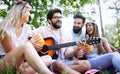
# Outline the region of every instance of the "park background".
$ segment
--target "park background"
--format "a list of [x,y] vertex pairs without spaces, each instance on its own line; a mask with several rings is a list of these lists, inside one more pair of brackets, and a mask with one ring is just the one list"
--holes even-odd
[[[63,17],[64,15],[63,22],[63,29],[70,30],[72,29],[73,22],[73,18],[72,18],[74,14],[80,14],[84,15],[87,19],[87,21],[94,21],[99,27],[100,32],[101,36],[106,37],[108,39],[109,43],[113,45],[113,46],[117,48],[120,47],[120,0],[24,0],[30,3],[33,7],[32,11],[31,12],[31,17],[30,22],[27,22],[34,28],[38,28],[40,26],[48,25],[46,18],[46,15],[50,9],[55,8],[60,8],[63,12]],[[9,10],[11,7],[16,1],[17,0],[0,0],[0,20],[2,21],[9,11]],[[85,28],[82,30],[85,31]],[[69,29],[68,27],[69,25]]]

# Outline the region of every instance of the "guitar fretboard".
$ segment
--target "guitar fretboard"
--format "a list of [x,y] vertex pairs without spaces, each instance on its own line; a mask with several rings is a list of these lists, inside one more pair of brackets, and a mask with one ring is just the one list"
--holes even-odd
[[72,46],[76,45],[76,42],[70,42],[70,43],[58,44],[59,45],[49,46],[48,49],[56,49],[57,50],[64,47]]
[[[48,50],[59,50],[61,48],[71,46],[75,46],[76,44],[76,42],[68,42],[70,43],[59,44],[51,46],[44,45],[43,48],[43,50],[41,51],[46,52]],[[101,39],[102,38],[90,38],[87,40],[81,42],[85,42],[85,43],[90,45],[100,43]]]

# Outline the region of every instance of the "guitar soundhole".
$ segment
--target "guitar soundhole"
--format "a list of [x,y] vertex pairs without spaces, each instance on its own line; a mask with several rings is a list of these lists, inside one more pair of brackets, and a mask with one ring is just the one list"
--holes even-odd
[[46,45],[44,45],[41,51],[43,52],[47,52],[48,50],[48,46]]

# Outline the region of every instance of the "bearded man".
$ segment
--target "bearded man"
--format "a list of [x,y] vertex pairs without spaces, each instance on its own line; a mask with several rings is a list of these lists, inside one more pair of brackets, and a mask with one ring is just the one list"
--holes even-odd
[[74,18],[74,21],[72,33],[72,37],[73,41],[83,40],[81,39],[85,38],[85,30],[82,30],[85,28],[83,28],[86,18],[83,16],[79,14],[75,14],[77,15],[74,15],[73,20]]
[[[67,32],[63,29],[61,28],[62,26],[62,11],[60,9],[56,8],[55,9],[51,9],[48,13],[47,16],[47,20],[49,24],[48,26],[44,26],[39,28],[33,31],[35,32],[33,33],[37,32],[35,33],[40,33],[41,35],[44,39],[52,37],[54,40],[54,44],[60,44],[72,42],[72,36],[70,32],[71,31]],[[53,52],[56,54],[52,55],[54,60],[55,60],[59,61],[58,60],[64,63],[71,68],[71,69],[80,73],[82,73],[90,69],[90,63],[86,60],[75,60],[73,59],[74,57],[83,46],[84,45],[80,42],[75,43],[77,44],[77,46],[73,51],[73,48],[69,46],[64,47],[64,48],[61,46],[56,46],[59,48]],[[65,68],[64,66],[66,65],[62,65],[58,64],[59,65],[55,66],[55,62],[53,62],[51,70],[52,68],[55,71],[62,71],[59,69],[64,68]],[[69,26],[67,23],[66,25],[68,25],[68,27],[65,29],[69,28]],[[70,69],[66,69],[64,70],[68,70]]]

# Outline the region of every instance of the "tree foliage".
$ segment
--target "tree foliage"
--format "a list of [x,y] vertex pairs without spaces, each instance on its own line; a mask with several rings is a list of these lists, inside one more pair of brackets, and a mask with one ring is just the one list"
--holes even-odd
[[[106,36],[109,40],[111,44],[114,45],[115,47],[120,47],[120,0],[112,0],[110,1],[112,3],[109,5],[109,9],[111,9],[112,10],[115,11],[115,15],[113,17],[115,17],[116,18],[116,21],[117,21],[116,24],[113,24],[106,27],[107,30],[108,30],[108,33],[106,34]],[[109,0],[108,1],[109,2]],[[113,30],[112,29],[113,29]],[[112,31],[111,30],[112,30]]]
[[[31,15],[31,19],[29,23],[33,25],[34,27],[38,27],[42,25],[45,25],[46,23],[46,15],[50,9],[57,7],[61,8],[63,10],[63,14],[64,16],[68,16],[70,14],[82,13],[83,9],[82,11],[82,7],[86,4],[91,4],[95,2],[95,0],[24,0],[30,3],[33,7],[33,10],[31,11],[32,17]],[[8,5],[9,6],[8,9],[9,10],[16,0],[4,0],[4,3]]]

